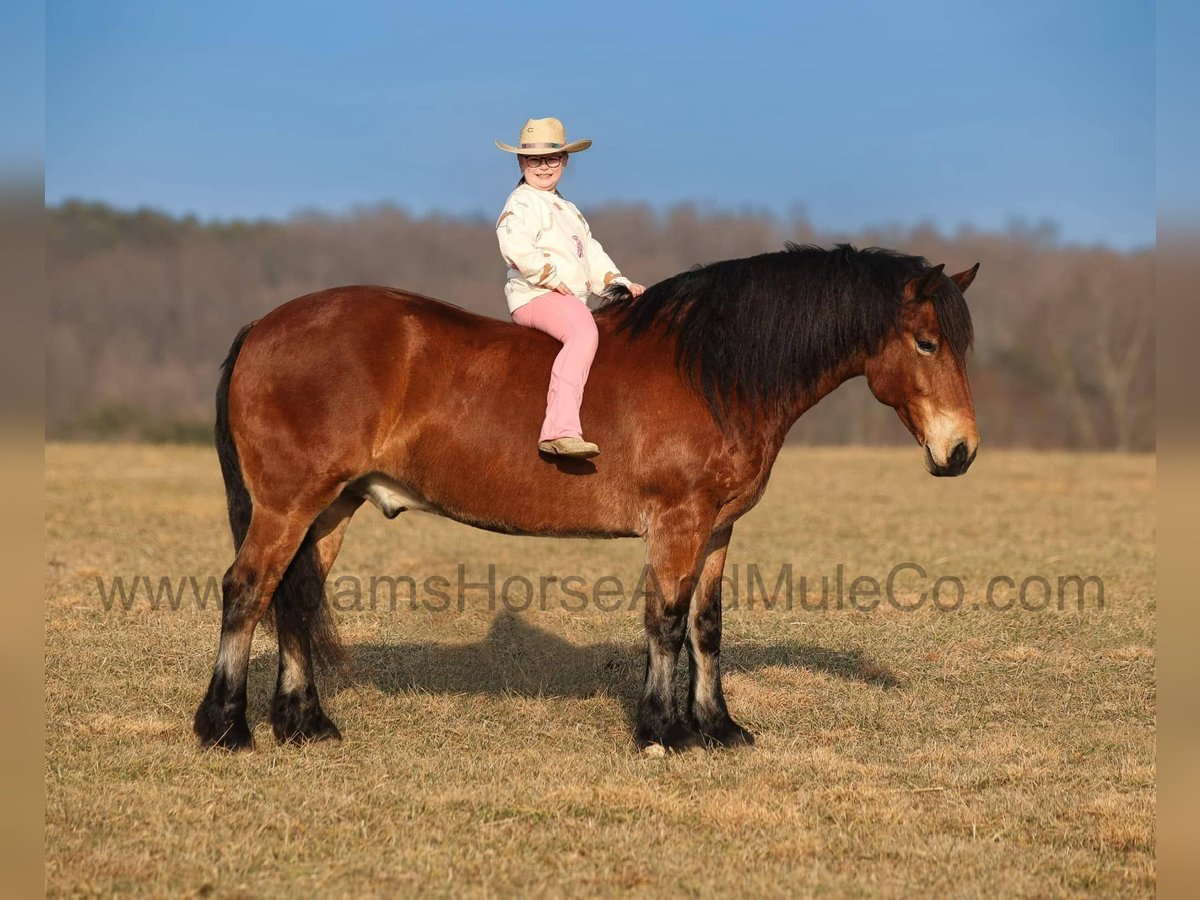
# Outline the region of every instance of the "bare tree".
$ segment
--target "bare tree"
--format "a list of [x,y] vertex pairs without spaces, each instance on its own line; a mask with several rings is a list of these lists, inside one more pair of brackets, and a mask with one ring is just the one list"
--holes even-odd
[[[46,372],[47,421],[50,435],[203,434],[210,414],[215,369],[238,326],[295,296],[340,284],[367,283],[394,285],[438,297],[484,314],[507,319],[502,290],[504,273],[491,219],[412,215],[394,206],[365,207],[343,217],[309,212],[284,222],[233,221],[204,224],[144,210],[120,211],[101,204],[69,202],[47,211],[47,271],[50,294]],[[796,210],[785,222],[762,213],[704,212],[689,204],[658,213],[645,206],[617,205],[588,211],[593,230],[626,272],[648,285],[698,264],[778,250],[785,241],[889,246],[961,269],[980,260],[983,269],[968,298],[976,321],[977,349],[970,368],[982,432],[989,444],[1147,449],[1154,447],[1153,253],[1060,247],[1050,228],[1017,226],[1006,234],[990,234],[964,228],[950,237],[927,225],[878,229],[855,235],[820,233]],[[827,399],[797,425],[789,439],[811,443],[888,443],[908,440],[893,413],[876,403],[862,384],[852,384]]]

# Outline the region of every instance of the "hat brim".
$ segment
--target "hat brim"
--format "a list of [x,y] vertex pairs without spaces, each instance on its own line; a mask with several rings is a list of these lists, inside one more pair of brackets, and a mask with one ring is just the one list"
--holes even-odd
[[547,155],[552,152],[571,153],[583,151],[590,147],[593,142],[589,139],[584,139],[566,144],[554,151],[544,148],[520,148],[509,145],[496,140],[495,143],[498,148],[504,151],[520,155],[529,155],[538,156]]

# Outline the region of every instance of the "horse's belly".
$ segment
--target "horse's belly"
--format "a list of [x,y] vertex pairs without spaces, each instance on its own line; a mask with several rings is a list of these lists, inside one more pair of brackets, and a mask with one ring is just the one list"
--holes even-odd
[[639,533],[613,492],[583,495],[577,490],[567,491],[565,496],[552,490],[521,490],[487,489],[482,481],[441,485],[433,477],[420,490],[385,473],[374,472],[356,481],[350,488],[372,503],[389,519],[405,511],[427,512],[491,531],[514,534],[568,537],[612,537],[635,536]]

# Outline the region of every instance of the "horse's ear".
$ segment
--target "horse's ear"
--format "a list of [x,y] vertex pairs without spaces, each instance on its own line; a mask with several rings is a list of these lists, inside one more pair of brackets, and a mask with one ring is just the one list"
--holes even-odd
[[961,292],[965,292],[973,281],[980,267],[980,263],[977,262],[974,266],[967,270],[950,276]]
[[928,298],[933,292],[936,285],[943,275],[944,264],[939,264],[920,273],[908,279],[903,289],[903,299],[908,302],[921,301]]

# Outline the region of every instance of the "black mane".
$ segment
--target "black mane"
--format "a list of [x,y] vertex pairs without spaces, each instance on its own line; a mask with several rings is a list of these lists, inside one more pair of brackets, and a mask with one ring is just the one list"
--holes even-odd
[[[636,301],[624,287],[610,287],[595,314],[635,337],[659,322],[666,322],[677,339],[677,365],[706,400],[717,422],[725,422],[735,400],[747,405],[751,415],[791,400],[798,389],[811,390],[823,376],[857,352],[873,353],[899,323],[903,284],[930,266],[924,258],[875,247],[860,250],[843,243],[831,249],[788,243],[783,251],[718,262],[688,270],[649,287]],[[967,353],[973,338],[970,316],[961,292],[950,278],[942,276],[933,299],[944,342],[960,359]]]

